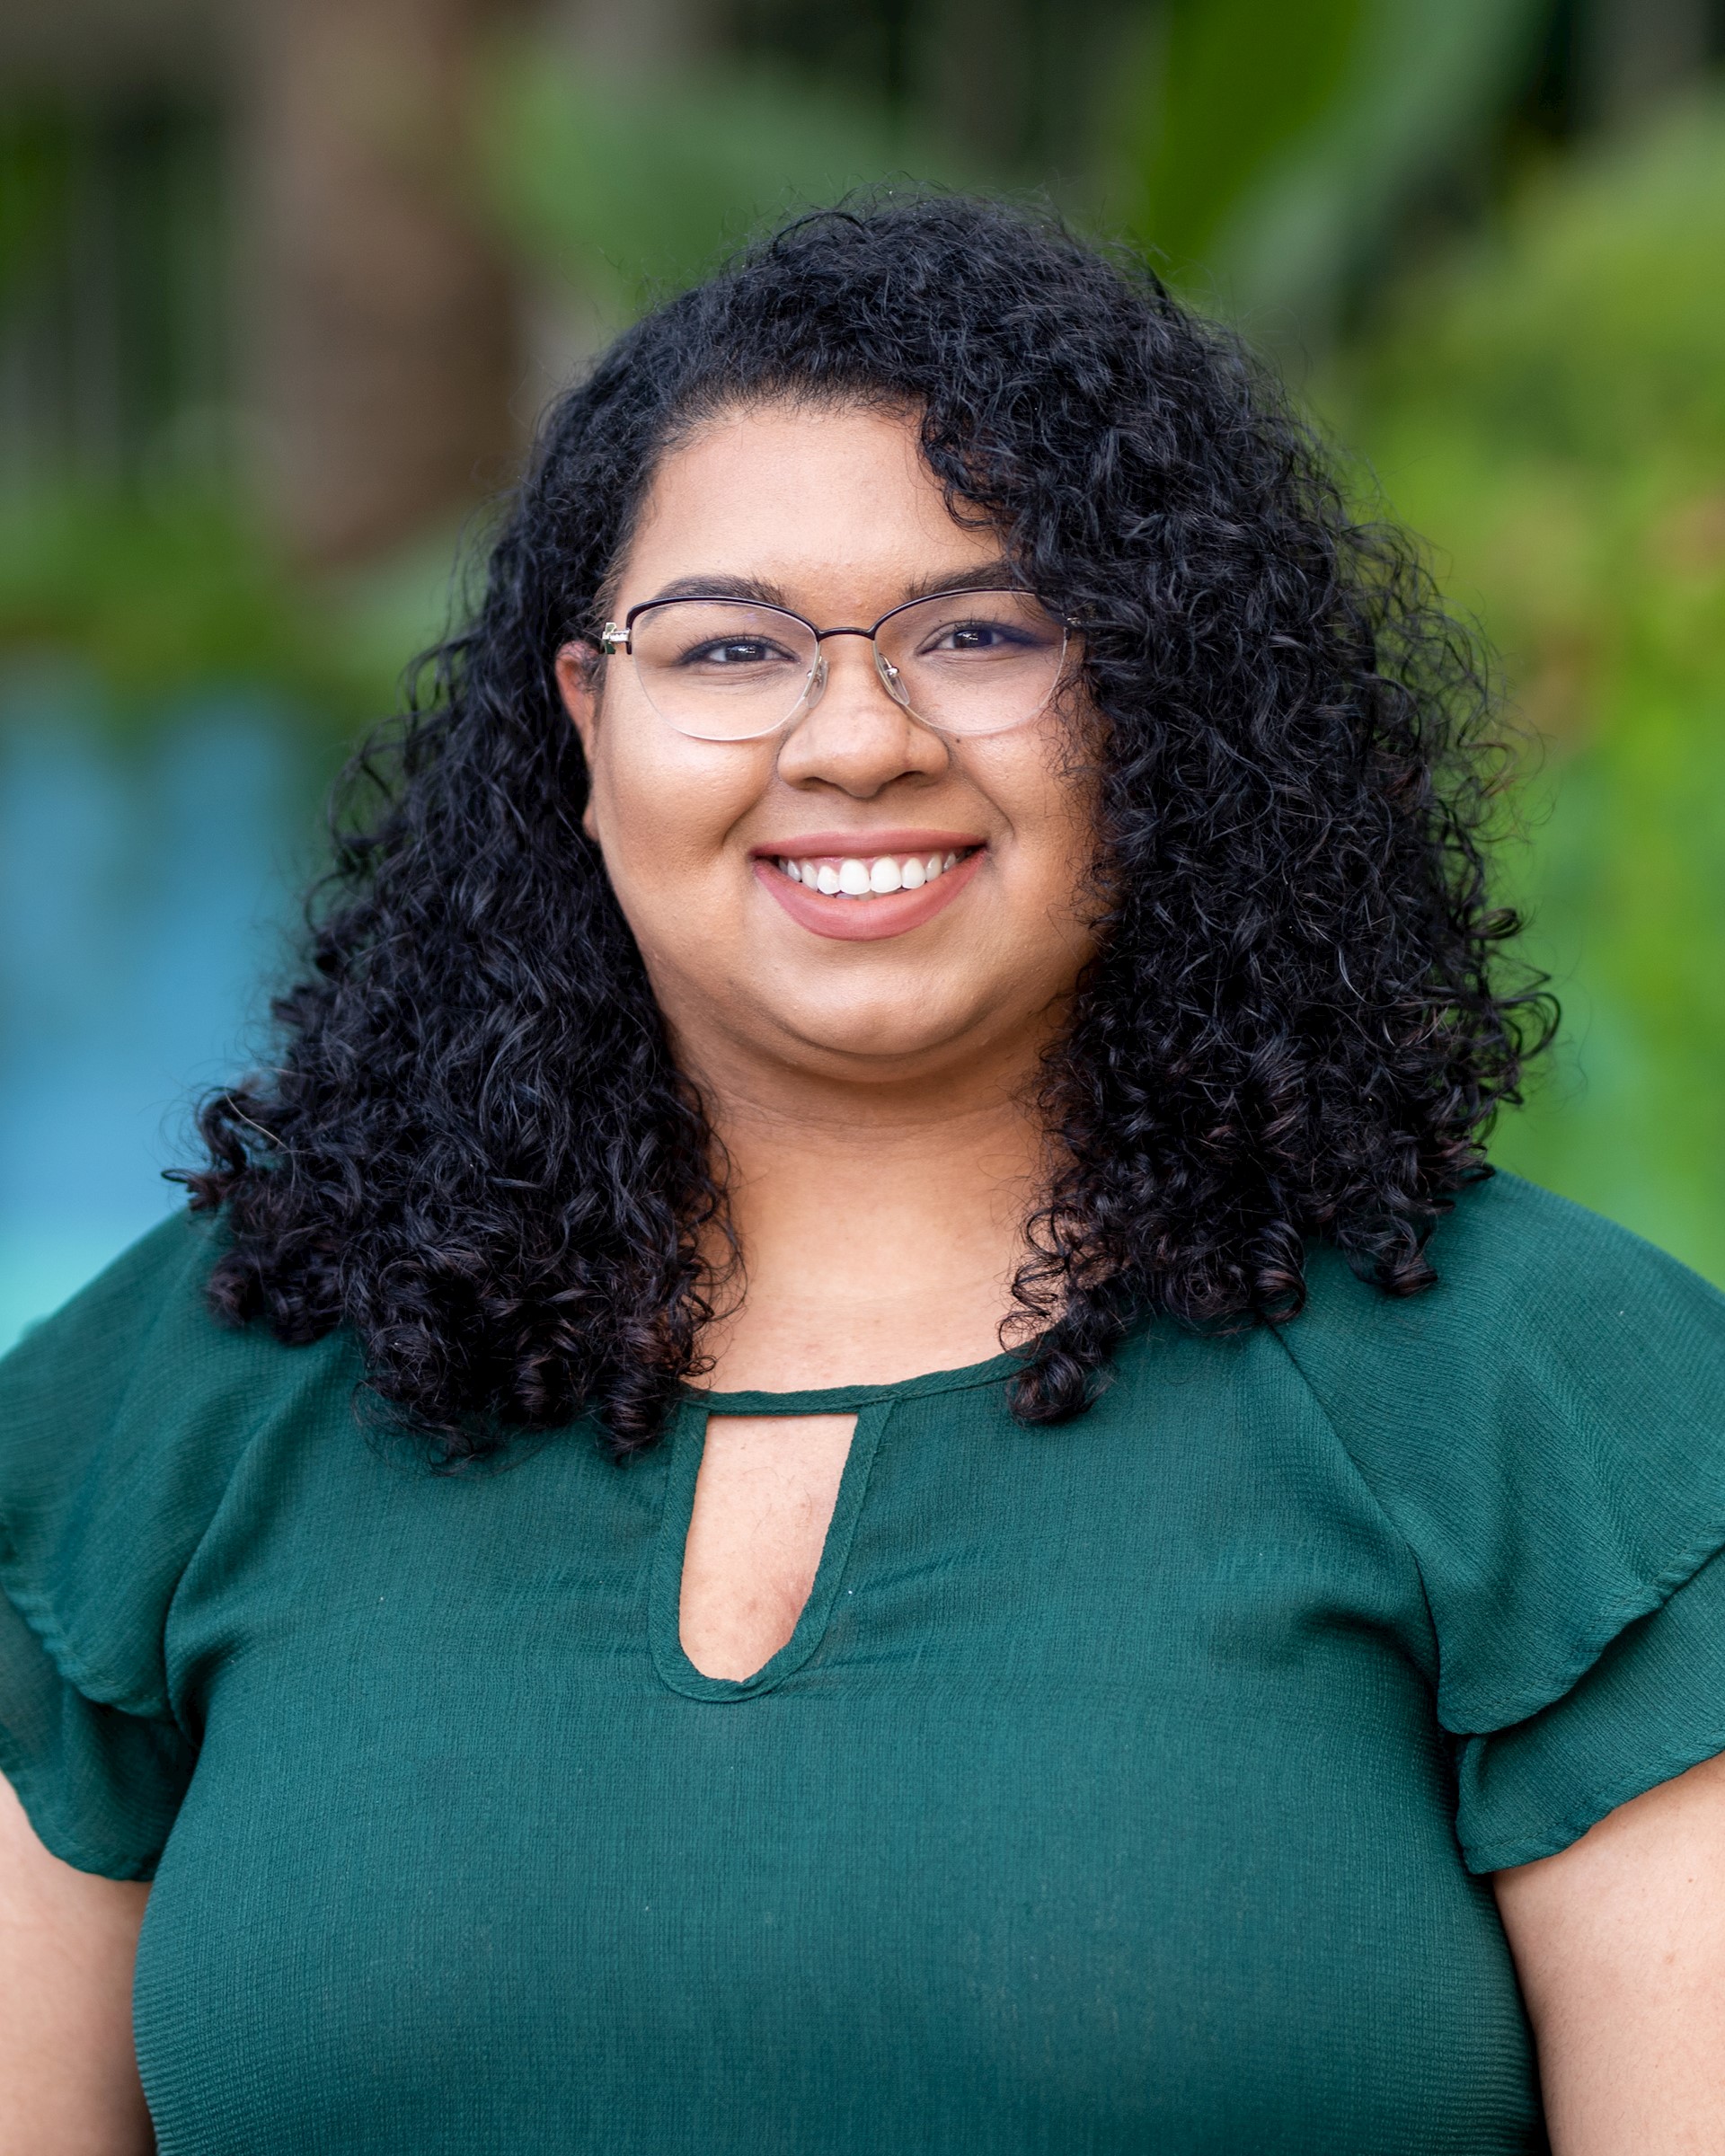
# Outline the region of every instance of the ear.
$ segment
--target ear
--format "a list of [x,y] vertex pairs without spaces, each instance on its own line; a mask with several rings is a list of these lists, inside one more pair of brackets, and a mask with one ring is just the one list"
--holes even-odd
[[593,644],[578,641],[564,645],[556,655],[555,670],[562,702],[581,742],[583,752],[591,764],[598,711],[601,655]]
[[[601,655],[594,645],[579,641],[564,645],[556,655],[555,670],[562,702],[579,738],[584,756],[591,774],[600,702]],[[594,824],[591,786],[581,825],[588,836],[597,843],[597,835]]]

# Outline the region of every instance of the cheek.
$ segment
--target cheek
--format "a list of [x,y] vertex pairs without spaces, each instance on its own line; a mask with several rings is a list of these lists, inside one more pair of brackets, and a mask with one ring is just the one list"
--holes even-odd
[[630,727],[621,714],[601,721],[594,748],[588,822],[624,910],[642,942],[658,940],[658,924],[687,918],[692,899],[707,906],[733,864],[730,835],[761,790],[756,760],[735,746],[695,743],[659,727]]
[[1086,907],[1086,879],[1096,847],[1097,783],[1066,736],[1051,733],[1004,737],[995,746],[990,768],[977,774],[1004,814],[1012,833],[1015,875],[1026,906],[1056,915],[1063,926]]

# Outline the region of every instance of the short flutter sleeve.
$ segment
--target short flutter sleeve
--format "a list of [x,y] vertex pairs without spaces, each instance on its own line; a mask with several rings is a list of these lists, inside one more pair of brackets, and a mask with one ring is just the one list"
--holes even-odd
[[1310,1307],[1281,1336],[1346,1448],[1420,1567],[1437,1642],[1438,1719],[1457,1742],[1458,1834],[1470,1869],[1484,1873],[1563,1849],[1612,1808],[1725,1749],[1725,1299],[1682,1265],[1623,1231],[1512,1177],[1501,1175],[1465,1193],[1432,1241],[1438,1286],[1400,1303],[1360,1285],[1331,1253],[1315,1261]]
[[150,1233],[57,1315],[32,1330],[0,1365],[0,1764],[45,1845],[75,1867],[119,1878],[150,1878],[195,1763],[195,1744],[174,1718],[164,1652],[167,1614],[177,1584],[218,1507],[243,1431],[228,1340],[204,1306],[212,1230],[181,1217]]

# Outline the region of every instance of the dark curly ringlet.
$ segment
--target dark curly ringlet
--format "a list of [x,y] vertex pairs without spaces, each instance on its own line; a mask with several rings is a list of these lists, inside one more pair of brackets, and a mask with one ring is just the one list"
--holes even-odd
[[204,1107],[208,1166],[183,1179],[230,1231],[209,1289],[217,1312],[301,1343],[352,1326],[376,1394],[451,1466],[590,1412],[621,1455],[655,1437],[724,1286],[700,1254],[729,1244],[721,1157],[695,1091],[677,1071],[638,953],[581,820],[588,775],[553,674],[560,645],[597,632],[599,600],[659,455],[705,413],[761,397],[887,402],[919,414],[924,454],[957,512],[996,523],[1025,581],[1076,621],[1100,729],[1099,948],[1043,1079],[1057,1165],[1017,1276],[1015,1412],[1030,1423],[1071,1418],[1092,1401],[1124,1328],[1147,1314],[1217,1325],[1287,1320],[1301,1309],[1307,1243],[1324,1238],[1391,1295],[1428,1286],[1427,1237],[1460,1185],[1486,1172],[1480,1140],[1554,1016],[1535,976],[1503,976],[1515,915],[1490,905],[1482,862],[1494,781],[1487,685],[1469,638],[1444,618],[1405,537],[1352,519],[1320,450],[1234,340],[1183,310],[1142,265],[1084,245],[1048,215],[985,201],[898,193],[804,218],[633,326],[556,405],[499,538],[472,623],[418,664],[407,717],[360,762],[385,800],[344,831],[314,918],[309,976],[278,1001],[278,1066]]

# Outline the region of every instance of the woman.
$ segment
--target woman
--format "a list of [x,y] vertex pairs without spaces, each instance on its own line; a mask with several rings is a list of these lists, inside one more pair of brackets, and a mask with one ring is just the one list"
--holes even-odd
[[1626,2156],[1725,2144],[1725,1312],[1711,1289],[1626,1234],[1482,1166],[1480,1136],[1545,1024],[1484,894],[1477,678],[1395,538],[1350,525],[1311,446],[1236,351],[1149,280],[1008,209],[916,199],[814,218],[633,329],[553,413],[470,630],[445,648],[369,826],[347,839],[273,1071],[210,1106],[191,1215],[162,1227],[13,1354],[0,1382],[9,1624],[0,1693],[9,1780],[5,2145],[118,2152],[148,2145],[125,2012],[136,1947],[136,2046],[160,2145],[173,2152],[1345,2151]]

